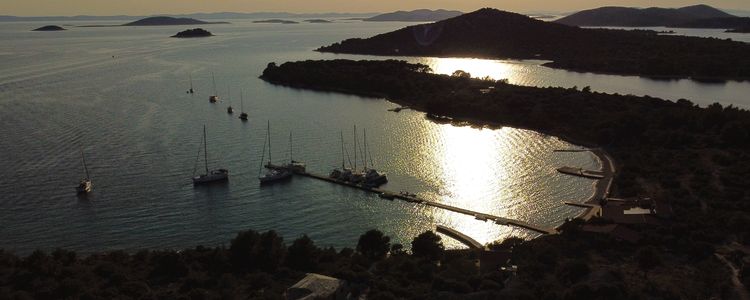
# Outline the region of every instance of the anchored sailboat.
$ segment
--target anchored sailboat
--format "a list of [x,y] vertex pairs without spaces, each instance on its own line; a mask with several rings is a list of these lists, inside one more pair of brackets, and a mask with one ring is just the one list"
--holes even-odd
[[270,127],[270,122],[269,120],[267,130],[267,138],[264,144],[263,155],[261,161],[261,167],[259,173],[261,173],[263,168],[262,164],[264,159],[266,146],[267,145],[268,150],[269,160],[265,167],[267,168],[267,172],[262,176],[259,174],[259,180],[261,184],[269,184],[280,181],[290,179],[293,173],[289,170],[285,168],[274,168],[271,157],[271,150]]
[[231,94],[229,86],[228,89],[227,99],[229,103],[229,105],[227,109],[227,113],[229,114],[233,114],[234,111],[231,105]]
[[248,120],[248,115],[244,110],[244,102],[242,90],[241,90],[240,94],[241,102],[241,113],[239,117],[241,120],[246,121]]
[[209,102],[211,103],[215,103],[219,100],[218,93],[216,87],[215,77],[213,72],[211,73],[212,75],[213,88],[214,94],[211,96],[209,96]]
[[187,93],[192,94],[194,93],[193,85],[192,80],[192,75],[189,74],[189,78],[190,86],[189,91],[188,89]]
[[364,181],[364,174],[357,170],[357,157],[358,147],[357,134],[356,125],[354,125],[354,165],[349,178],[349,181],[356,184],[360,183]]
[[197,168],[197,158],[194,170],[194,176],[192,179],[194,185],[206,184],[215,182],[224,181],[228,180],[228,170],[222,169],[209,170],[208,166],[207,155],[207,146],[206,131],[206,127],[204,124],[203,129],[203,143],[205,170],[205,174],[195,176],[195,172]]
[[341,140],[341,152],[342,160],[341,169],[335,169],[330,172],[329,178],[335,179],[343,181],[348,181],[352,173],[351,169],[346,167],[346,159],[348,159],[351,167],[351,161],[349,158],[348,152],[345,148],[344,145],[343,130],[340,134]]
[[83,194],[88,193],[92,191],[93,186],[87,167],[85,160],[84,154],[82,149],[81,148],[81,153],[82,163],[84,168],[85,174],[85,178],[81,179],[78,186],[76,188],[78,194]]

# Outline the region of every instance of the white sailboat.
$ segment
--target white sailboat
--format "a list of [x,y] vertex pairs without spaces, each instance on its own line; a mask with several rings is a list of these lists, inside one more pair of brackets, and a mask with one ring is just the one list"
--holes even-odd
[[194,93],[193,85],[192,80],[192,75],[189,75],[190,88],[189,89],[187,92],[187,93],[192,94]]
[[228,90],[227,99],[229,103],[229,106],[227,108],[227,113],[229,114],[233,114],[234,110],[231,105],[231,92],[229,87],[227,88]]
[[216,103],[219,99],[218,93],[216,87],[215,77],[213,72],[211,73],[212,75],[213,88],[214,94],[210,96],[209,97],[209,102],[212,103]]
[[[274,168],[271,157],[271,150],[270,127],[270,122],[269,120],[267,130],[267,138],[264,144],[263,155],[261,161],[262,165],[265,154],[266,144],[268,149],[269,161],[265,166],[268,171],[263,175],[259,176],[259,180],[261,184],[269,184],[285,180],[290,179],[293,174],[291,171],[285,168]],[[263,168],[261,164],[261,172]]]
[[78,186],[76,188],[78,194],[83,194],[88,193],[92,191],[93,186],[86,164],[84,155],[83,150],[81,150],[81,154],[82,162],[84,168],[85,174],[85,178],[81,179]]
[[357,153],[359,149],[358,150],[357,134],[356,125],[354,125],[354,163],[352,171],[351,169],[351,174],[349,177],[348,181],[352,183],[358,184],[363,182],[364,180],[364,174],[361,172],[357,170]]
[[329,175],[329,178],[341,180],[347,180],[349,175],[351,174],[351,170],[347,169],[346,167],[345,160],[345,156],[346,152],[345,152],[343,136],[343,131],[340,133],[341,137],[341,152],[342,162],[341,167],[340,169],[336,168],[331,171]]
[[[363,144],[364,148],[364,154],[365,158],[364,161],[365,165],[364,170],[364,184],[368,186],[377,187],[384,184],[388,182],[387,177],[385,173],[380,173],[374,168],[372,160],[372,155],[367,147],[367,141],[366,130],[367,129],[363,130],[364,140]],[[370,160],[370,168],[367,167],[367,161],[368,153]]]
[[290,146],[289,153],[289,162],[285,166],[286,169],[289,170],[294,173],[305,173],[306,171],[306,164],[302,162],[293,160],[293,146],[292,133],[290,130],[289,141],[289,148]]
[[[229,173],[227,169],[219,169],[209,170],[208,166],[207,157],[207,146],[206,131],[206,127],[204,124],[203,129],[204,162],[205,164],[205,173],[197,176],[193,176],[192,180],[194,185],[206,184],[215,182],[224,181],[228,180],[228,173]],[[197,160],[196,162],[196,169],[197,167]],[[194,172],[195,175],[195,169]]]
[[241,120],[246,121],[248,120],[248,115],[244,110],[244,102],[243,93],[241,89],[240,93],[241,103],[241,113],[239,117]]

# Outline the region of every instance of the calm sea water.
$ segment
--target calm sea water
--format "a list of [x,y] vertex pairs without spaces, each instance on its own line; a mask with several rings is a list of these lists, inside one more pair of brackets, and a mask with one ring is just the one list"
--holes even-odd
[[[374,164],[391,179],[384,188],[396,191],[408,190],[426,198],[466,208],[554,227],[581,210],[561,205],[561,201],[583,201],[593,193],[593,181],[561,175],[554,170],[563,164],[597,169],[599,162],[589,153],[556,153],[552,150],[577,147],[563,141],[527,130],[460,127],[432,123],[417,111],[387,112],[395,105],[384,100],[291,89],[270,85],[256,78],[268,62],[340,57],[361,58],[317,53],[311,49],[353,36],[368,36],[400,28],[404,23],[346,23],[285,25],[255,24],[240,20],[228,25],[205,26],[218,36],[205,39],[168,39],[183,27],[75,27],[63,32],[30,32],[42,23],[0,23],[0,168],[7,174],[0,179],[0,247],[20,253],[60,247],[86,252],[114,249],[171,248],[226,244],[239,229],[277,230],[289,240],[306,233],[322,246],[353,247],[361,233],[378,227],[398,242],[407,244],[414,236],[439,224],[453,227],[484,243],[512,235],[534,237],[533,232],[477,221],[471,217],[396,201],[384,201],[371,194],[305,178],[296,178],[285,184],[260,188],[257,181],[267,120],[271,122],[273,159],[279,162],[289,157],[288,133],[293,131],[295,159],[306,161],[310,171],[326,173],[341,161],[340,131],[344,133],[347,148],[352,151],[353,125],[366,129]],[[673,99],[696,90],[693,99],[736,99],[732,94],[750,91],[746,83],[706,85],[686,81],[658,82],[635,78],[572,73],[541,67],[532,62],[483,61],[458,59],[411,58],[431,65],[436,72],[447,73],[460,69],[531,85],[591,86],[599,90],[627,93],[635,85],[650,93],[650,87],[662,86],[660,93],[672,91]],[[208,128],[209,166],[230,169],[228,184],[195,188],[191,183],[204,123]],[[95,189],[87,198],[76,197],[74,188],[83,173],[78,151],[84,149]],[[245,124],[225,111],[231,103],[239,112],[241,89],[250,121]],[[210,73],[215,73],[221,104],[208,104],[207,97],[213,91]],[[185,94],[191,74],[197,94]],[[446,240],[449,247],[460,247],[454,241]]]

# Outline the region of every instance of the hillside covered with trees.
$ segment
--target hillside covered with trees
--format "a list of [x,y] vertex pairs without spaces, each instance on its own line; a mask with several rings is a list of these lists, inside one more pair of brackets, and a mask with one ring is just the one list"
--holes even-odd
[[552,61],[546,66],[578,71],[636,75],[673,78],[686,77],[713,79],[750,79],[750,44],[726,40],[694,37],[661,35],[653,31],[634,30],[586,29],[537,20],[523,15],[487,8],[436,23],[416,25],[364,39],[355,38],[319,48],[323,52],[399,56],[469,57],[484,58],[539,59]]

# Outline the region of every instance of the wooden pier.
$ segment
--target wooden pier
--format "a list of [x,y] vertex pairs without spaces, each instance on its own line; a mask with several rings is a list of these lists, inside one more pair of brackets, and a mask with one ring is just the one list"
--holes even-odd
[[[386,199],[396,199],[451,211],[471,216],[478,220],[485,221],[490,220],[499,225],[513,226],[523,228],[543,234],[557,234],[557,229],[538,226],[522,221],[492,215],[469,210],[437,202],[419,198],[414,195],[406,195],[377,188],[373,188],[361,185],[330,178],[325,176],[308,172],[294,172],[297,175],[320,180],[369,192],[380,194]],[[279,169],[284,168],[276,165],[266,165],[266,168]]]

